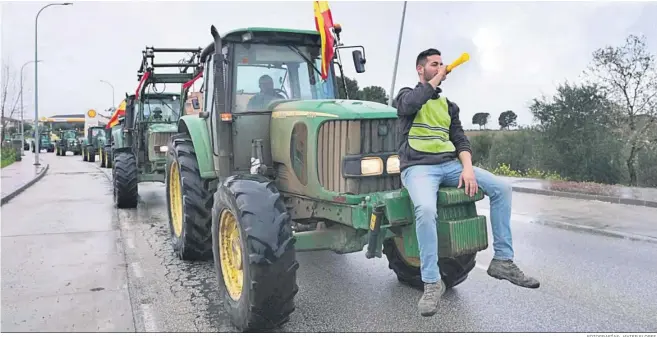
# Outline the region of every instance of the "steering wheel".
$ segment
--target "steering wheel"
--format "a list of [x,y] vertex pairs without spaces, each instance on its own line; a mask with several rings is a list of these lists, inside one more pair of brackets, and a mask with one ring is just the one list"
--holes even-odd
[[274,91],[275,93],[279,93],[283,95],[286,98],[284,99],[289,99],[288,95],[287,94],[284,90],[280,89],[276,89],[275,87]]

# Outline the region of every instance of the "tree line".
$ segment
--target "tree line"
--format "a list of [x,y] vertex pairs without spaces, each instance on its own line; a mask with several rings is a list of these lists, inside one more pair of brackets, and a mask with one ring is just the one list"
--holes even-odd
[[[476,165],[495,171],[500,168],[510,169],[518,172],[531,172],[538,176],[570,180],[636,186],[657,187],[657,81],[656,56],[648,51],[645,36],[629,35],[621,46],[605,46],[594,51],[589,66],[584,71],[586,79],[582,84],[572,84],[567,81],[559,85],[555,96],[535,98],[529,106],[534,122],[531,126],[518,128],[515,132],[485,132],[470,137],[473,149],[473,159]],[[349,98],[373,101],[387,104],[388,96],[384,88],[377,86],[371,86],[360,89],[356,80],[345,78],[350,93]],[[509,110],[500,113],[497,121],[501,130],[508,130],[516,125],[516,112]],[[490,123],[491,114],[487,112],[478,112],[472,115],[472,124],[485,128]],[[339,77],[339,97],[346,98],[342,81]]]

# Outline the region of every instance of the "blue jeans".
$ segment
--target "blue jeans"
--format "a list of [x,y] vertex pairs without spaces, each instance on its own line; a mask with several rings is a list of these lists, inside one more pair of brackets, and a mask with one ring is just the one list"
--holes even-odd
[[[420,254],[422,280],[426,283],[438,282],[440,276],[438,262],[438,245],[436,221],[437,217],[437,195],[439,186],[457,187],[463,167],[459,160],[453,160],[437,165],[417,165],[406,168],[401,175],[402,183],[408,191],[413,203],[416,221],[416,230]],[[490,218],[493,236],[494,259],[512,260],[514,256],[510,226],[512,191],[512,187],[488,171],[474,166],[474,172],[478,187],[490,198]]]

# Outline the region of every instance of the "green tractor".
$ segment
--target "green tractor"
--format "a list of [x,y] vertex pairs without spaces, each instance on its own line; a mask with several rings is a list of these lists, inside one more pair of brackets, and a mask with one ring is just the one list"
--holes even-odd
[[89,162],[95,162],[96,154],[103,148],[106,143],[105,132],[105,126],[90,126],[86,131],[86,137],[83,141],[82,146],[82,160]]
[[80,143],[79,143],[76,131],[72,130],[60,130],[58,133],[59,139],[56,145],[56,156],[66,156],[66,152],[70,151],[74,153],[74,155],[80,155]]
[[[39,152],[44,149],[48,152],[54,152],[55,150],[55,145],[52,141],[51,138],[50,131],[41,131],[39,134],[41,135],[38,137],[39,145],[38,143],[39,148]],[[35,153],[36,149],[35,144],[35,140],[37,137],[34,138],[31,143],[32,152]]]
[[[183,106],[180,100],[180,93],[157,92],[156,84],[183,84],[193,78],[193,73],[187,71],[198,66],[201,48],[192,49],[186,48],[162,48],[146,47],[138,74],[139,85],[135,95],[126,96],[126,106],[124,120],[119,127],[114,127],[112,131],[113,180],[114,196],[115,205],[119,208],[136,208],[138,203],[138,184],[142,182],[164,182],[167,146],[171,138],[178,130],[177,126]],[[160,53],[193,53],[186,63],[153,63],[154,56]],[[163,73],[155,72],[155,68],[183,68],[177,73]]]
[[113,137],[112,132],[113,128],[104,127],[105,139],[106,141],[102,149],[99,154],[100,167],[105,168],[112,168],[112,159],[113,161],[112,152]]
[[[199,72],[203,78],[203,110],[197,115],[183,115],[178,124],[178,132],[168,147],[166,194],[172,245],[178,257],[187,260],[213,258],[222,300],[234,326],[240,330],[272,329],[288,321],[295,308],[294,298],[298,290],[296,252],[326,250],[341,254],[365,251],[365,258],[386,256],[390,268],[401,282],[421,289],[418,245],[415,230],[413,204],[401,183],[397,153],[396,109],[379,103],[337,98],[338,87],[347,83],[337,83],[333,65],[329,65],[327,80],[321,80],[321,36],[315,31],[266,28],[251,28],[232,31],[221,37],[213,25],[211,31],[214,41],[202,51]],[[439,262],[442,279],[448,289],[462,283],[474,267],[476,254],[488,247],[486,218],[477,214],[475,202],[484,198],[481,191],[471,198],[462,189],[441,188],[438,199]],[[338,27],[335,32],[337,64],[343,75],[338,49],[359,48],[351,53],[358,74],[364,72],[364,48],[340,46]]]

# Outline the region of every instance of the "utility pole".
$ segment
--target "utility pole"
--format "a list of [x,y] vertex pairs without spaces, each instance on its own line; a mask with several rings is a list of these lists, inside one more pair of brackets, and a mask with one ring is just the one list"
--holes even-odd
[[[23,94],[23,75],[24,67],[28,64],[34,62],[36,62],[34,60],[26,62],[22,65],[20,73],[20,85],[21,107],[21,122],[20,126],[21,138],[22,142],[21,149],[23,149],[24,143],[25,143],[24,128],[24,115]],[[22,150],[21,151],[21,156],[25,155],[24,154],[24,150]],[[36,61],[38,62],[41,62],[41,60]]]
[[39,143],[40,139],[39,126],[38,101],[38,20],[39,16],[43,10],[51,6],[65,6],[72,5],[72,3],[52,3],[42,7],[38,12],[35,19],[35,52],[34,59],[35,75],[34,73],[35,79],[34,87],[35,97],[34,105],[35,113],[34,123],[35,145],[35,160],[34,165],[39,167],[39,154],[40,150]]
[[392,106],[395,85],[398,66],[400,50],[402,40],[405,18],[407,3],[407,1],[404,1],[401,21],[399,34],[397,47],[395,60],[391,87],[390,92],[388,106]]

